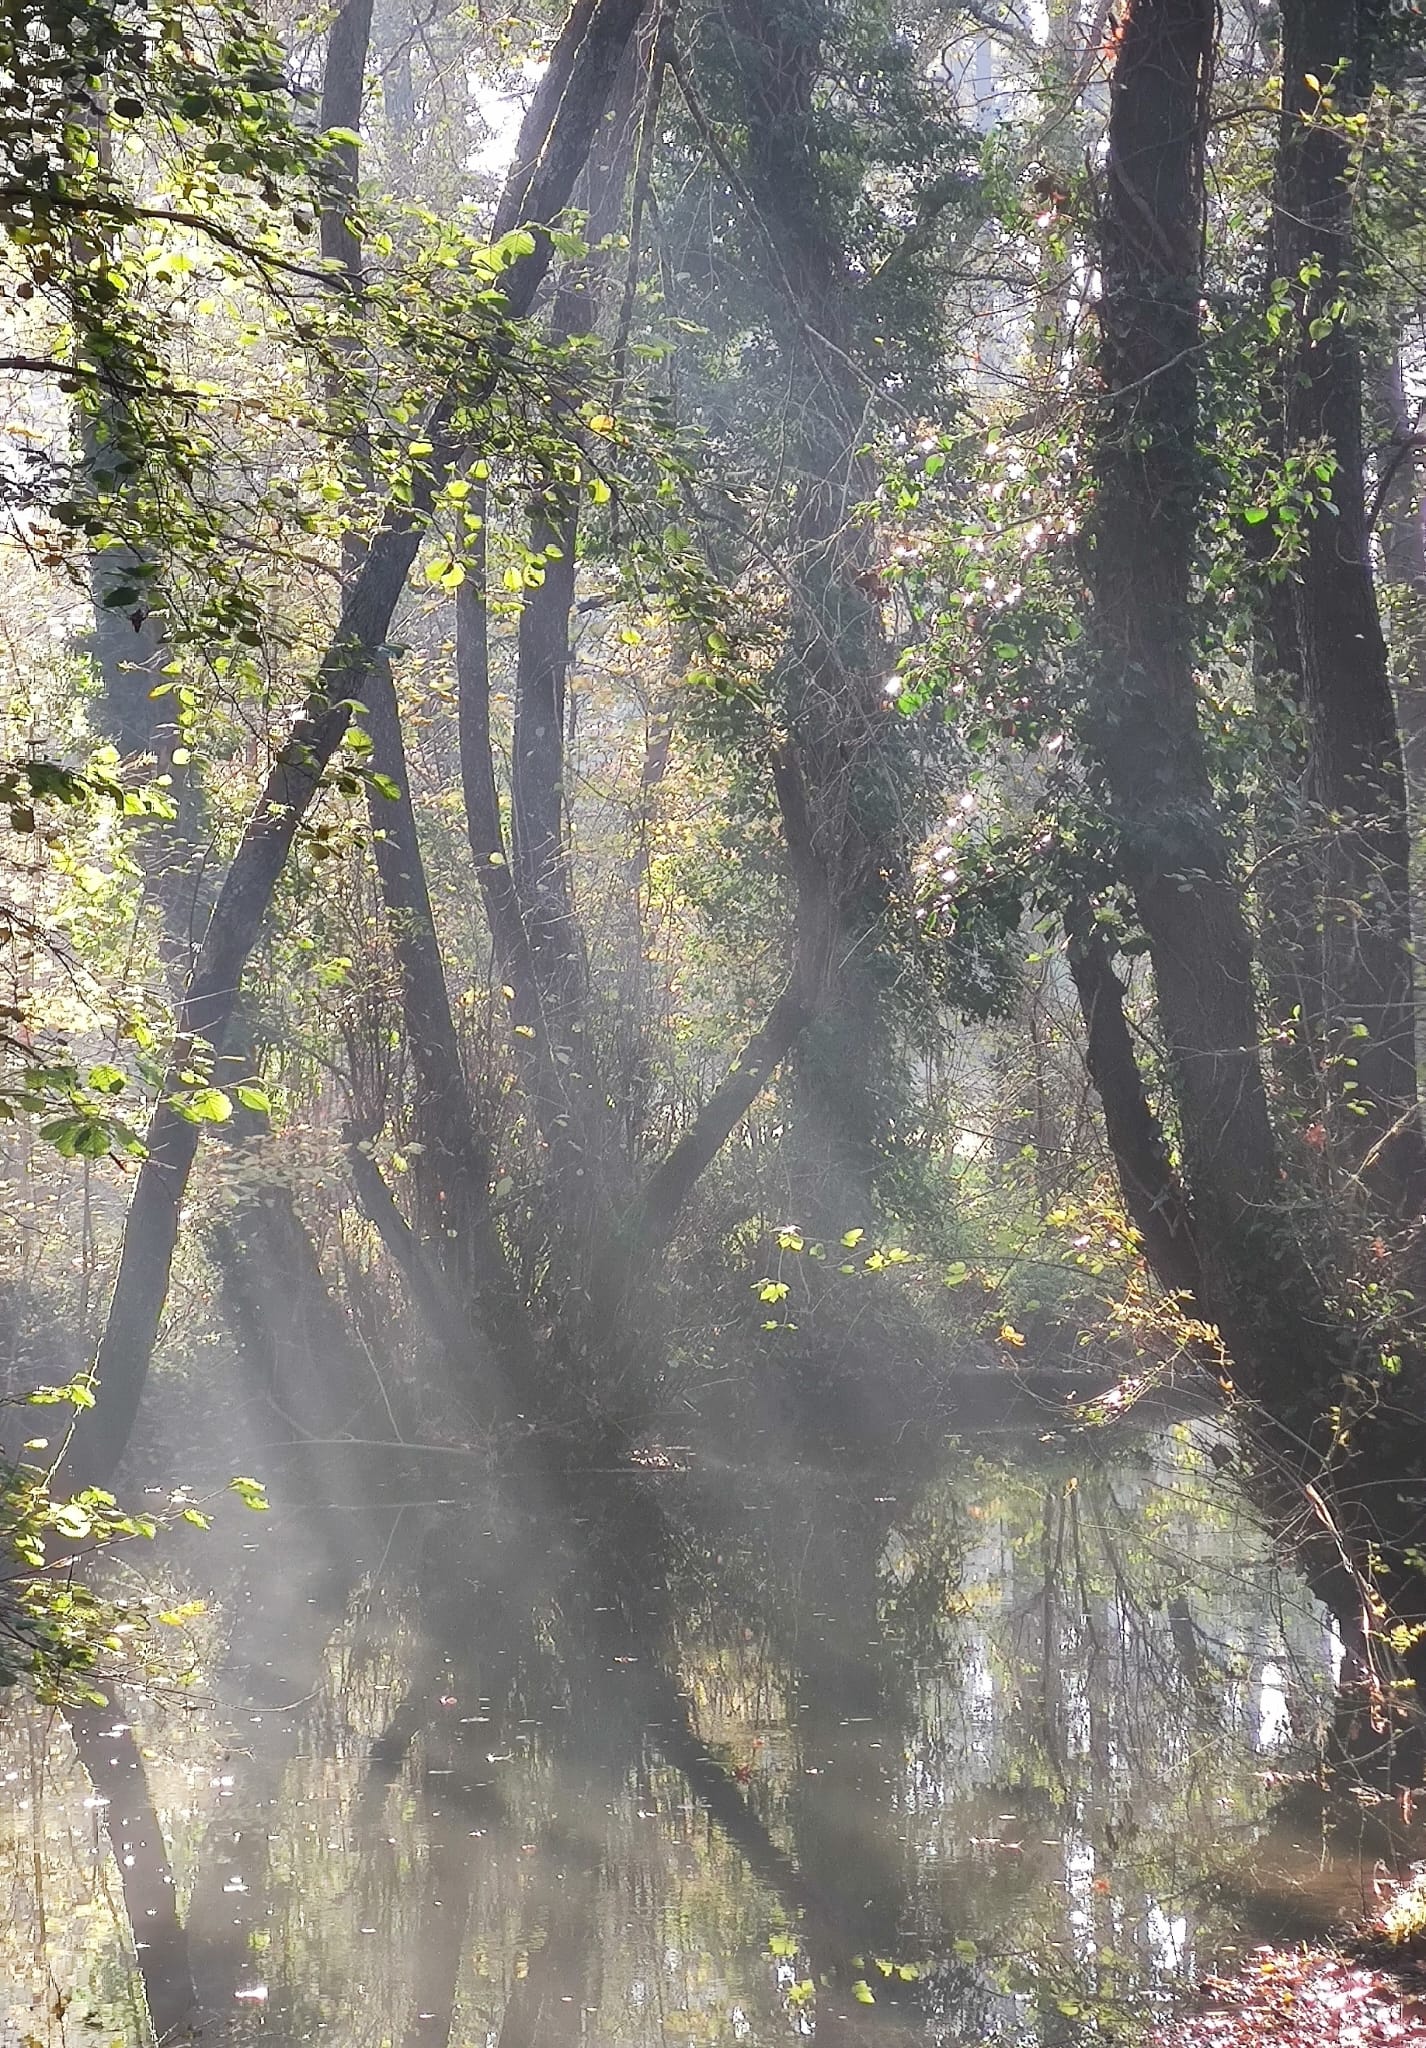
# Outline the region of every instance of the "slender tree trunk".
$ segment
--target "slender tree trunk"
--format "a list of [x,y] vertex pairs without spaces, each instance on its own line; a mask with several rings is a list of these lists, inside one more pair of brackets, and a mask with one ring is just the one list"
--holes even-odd
[[420,845],[398,703],[389,665],[383,659],[372,675],[366,725],[373,743],[373,765],[395,787],[395,795],[373,794],[370,806],[375,858],[390,937],[400,972],[403,1020],[415,1078],[415,1124],[420,1145],[418,1181],[428,1213],[423,1220],[438,1259],[461,1291],[473,1300],[479,1287],[492,1285],[501,1262],[492,1235],[489,1205],[490,1148],[482,1135],[462,1059]]
[[571,625],[575,595],[578,510],[572,501],[551,516],[537,516],[529,539],[532,554],[555,550],[547,557],[543,583],[526,597],[519,620],[517,682],[510,785],[512,858],[533,960],[539,970],[549,1013],[566,1034],[577,1022],[584,995],[583,944],[577,923],[566,843],[565,737]]
[[1172,1165],[1159,1121],[1148,1100],[1124,1007],[1124,990],[1114,970],[1107,941],[1091,921],[1082,917],[1071,920],[1068,931],[1068,959],[1084,1022],[1089,1071],[1102,1106],[1108,1140],[1128,1213],[1141,1239],[1148,1264],[1161,1285],[1196,1304],[1202,1290],[1202,1274],[1191,1213],[1185,1194]]
[[[1411,844],[1412,932],[1418,962],[1426,948],[1426,473],[1421,442],[1422,420],[1411,413],[1404,385],[1402,358],[1399,349],[1375,376],[1373,412],[1384,443],[1378,461],[1377,500],[1382,569],[1389,588],[1389,634],[1398,727],[1401,737]],[[1417,1006],[1418,1068],[1426,1051],[1426,1017]]]
[[[278,756],[220,891],[187,990],[169,1068],[147,1135],[147,1151],[131,1200],[118,1276],[94,1370],[102,1392],[93,1418],[75,1437],[70,1469],[82,1479],[99,1480],[111,1473],[131,1434],[158,1330],[199,1130],[176,1101],[183,1073],[204,1045],[221,1050],[244,972],[291,847],[349,721],[351,704],[364,703],[372,664],[383,644],[417,549],[435,483],[417,483],[410,504],[391,503],[349,591],[307,710]],[[527,115],[494,225],[497,237],[524,223],[547,224],[567,206],[643,7],[643,0],[576,0]],[[434,481],[470,451],[470,430],[456,425],[480,395],[454,385],[438,403],[426,428],[433,447],[427,474]],[[537,233],[534,248],[504,272],[503,297],[509,318],[524,317],[549,266],[553,244]]]
[[[1409,846],[1401,750],[1370,554],[1364,491],[1362,370],[1354,333],[1341,314],[1358,296],[1350,171],[1353,146],[1339,119],[1358,103],[1360,54],[1357,0],[1283,0],[1282,112],[1274,229],[1276,265],[1289,283],[1297,317],[1286,392],[1285,437],[1288,453],[1323,450],[1333,466],[1331,515],[1319,511],[1305,521],[1305,550],[1293,587],[1304,699],[1310,737],[1309,787],[1322,829],[1323,994],[1328,1057],[1339,1062],[1340,1137],[1389,1211],[1412,1214],[1426,1205],[1426,1146],[1419,1115],[1410,913]],[[1333,109],[1324,117],[1320,92],[1308,77],[1333,85]]]
[[[192,965],[194,946],[212,906],[206,871],[212,834],[206,790],[197,764],[175,759],[182,733],[172,714],[172,699],[154,693],[179,681],[163,605],[161,565],[135,541],[91,556],[95,656],[104,724],[122,755],[152,759],[155,772],[167,778],[175,815],[138,829],[134,838],[136,860],[159,916],[158,950],[171,983],[180,991]],[[343,1317],[330,1296],[314,1247],[299,1216],[290,1187],[277,1178],[253,1192],[250,1171],[231,1220],[216,1228],[209,1242],[221,1274],[223,1303],[246,1364],[256,1366],[264,1404],[286,1412],[280,1434],[291,1439],[297,1412],[317,1423],[313,1408],[329,1402],[319,1435],[348,1420],[369,1390]],[[125,399],[111,392],[81,422],[81,448],[96,496],[123,495],[107,478],[118,459],[138,460],[142,439]],[[236,1033],[241,1042],[216,1076],[229,1085],[252,1079],[258,1062],[245,1018]],[[225,1140],[252,1143],[266,1130],[266,1117],[243,1110],[224,1129]],[[128,501],[116,526],[132,522],[138,507]],[[138,594],[121,605],[110,601],[128,587]]]
[[[361,130],[366,68],[369,56],[373,11],[372,0],[343,0],[328,32],[319,119],[323,132],[342,129],[357,135]],[[347,141],[334,146],[329,161],[333,196],[323,208],[319,222],[319,248],[324,258],[338,268],[354,286],[360,283],[360,241],[353,217],[358,197],[358,146]]]

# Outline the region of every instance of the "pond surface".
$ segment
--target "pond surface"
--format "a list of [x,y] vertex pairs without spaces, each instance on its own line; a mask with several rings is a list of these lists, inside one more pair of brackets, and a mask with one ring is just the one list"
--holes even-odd
[[136,2044],[198,2020],[204,2039],[380,2048],[560,2048],[560,2044],[1079,2042],[1128,2035],[1261,1941],[1315,1937],[1368,1899],[1381,1812],[1360,1799],[1330,1825],[1311,1782],[1330,1705],[1337,1645],[1325,1615],[1271,1553],[1194,1428],[1182,1426],[1113,1453],[1007,1437],[953,1448],[927,1479],[698,1469],[603,1476],[579,1512],[513,1512],[501,1499],[225,1518],[167,1569],[165,1641],[194,1678],[64,1722],[14,1709],[0,1724],[1,2019],[5,2043]]

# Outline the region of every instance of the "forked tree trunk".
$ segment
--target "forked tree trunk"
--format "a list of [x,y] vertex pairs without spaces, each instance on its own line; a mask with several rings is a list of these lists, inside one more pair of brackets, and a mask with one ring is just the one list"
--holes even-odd
[[1268,1404],[1302,1415],[1336,1375],[1336,1347],[1318,1290],[1281,1211],[1282,1189],[1261,1066],[1251,941],[1218,818],[1198,716],[1190,587],[1199,509],[1196,443],[1204,135],[1215,26],[1212,0],[1134,0],[1122,20],[1112,94],[1103,224],[1101,325],[1104,398],[1096,455],[1097,495],[1088,566],[1095,604],[1098,673],[1085,739],[1117,827],[1121,863],[1148,939],[1201,1255],[1203,1308],[1220,1326],[1243,1377]]

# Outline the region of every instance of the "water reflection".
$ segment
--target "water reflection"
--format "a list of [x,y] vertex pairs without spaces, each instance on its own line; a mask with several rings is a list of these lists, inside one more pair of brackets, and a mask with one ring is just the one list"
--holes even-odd
[[0,1728],[9,2031],[17,2040],[138,2042],[200,2021],[207,2041],[557,2048],[567,2044],[1066,2042],[1113,2033],[1264,1935],[1315,1932],[1355,1898],[1359,1845],[1332,1846],[1300,1788],[1329,1711],[1337,1648],[1322,1612],[1286,1573],[1185,1429],[1105,1460],[1024,1441],[991,1456],[965,1445],[918,1483],[794,1470],[606,1475],[566,1489],[558,1510],[522,1488],[378,1516],[273,1514],[195,1628],[210,1665],[207,1705],[141,1700],[58,1723],[19,1716]]

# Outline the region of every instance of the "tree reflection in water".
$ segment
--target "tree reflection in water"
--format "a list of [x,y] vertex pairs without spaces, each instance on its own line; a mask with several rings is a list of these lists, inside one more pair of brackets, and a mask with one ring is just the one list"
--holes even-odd
[[159,2033],[202,2024],[204,2040],[555,2048],[575,2043],[1064,2041],[1162,2011],[1174,1992],[1266,1935],[1316,1933],[1358,1898],[1361,1842],[1303,1794],[1329,1717],[1334,1647],[1322,1613],[1285,1571],[1186,1429],[1101,1459],[1024,1440],[955,1450],[921,1483],[799,1469],[585,1476],[531,1514],[506,1494],[355,1519],[276,1513],[237,1580],[217,1589],[212,1701],[195,1709],[148,1698],[61,1722],[15,1716],[4,1729],[7,2025],[40,2041],[143,2040],[145,2004]]

